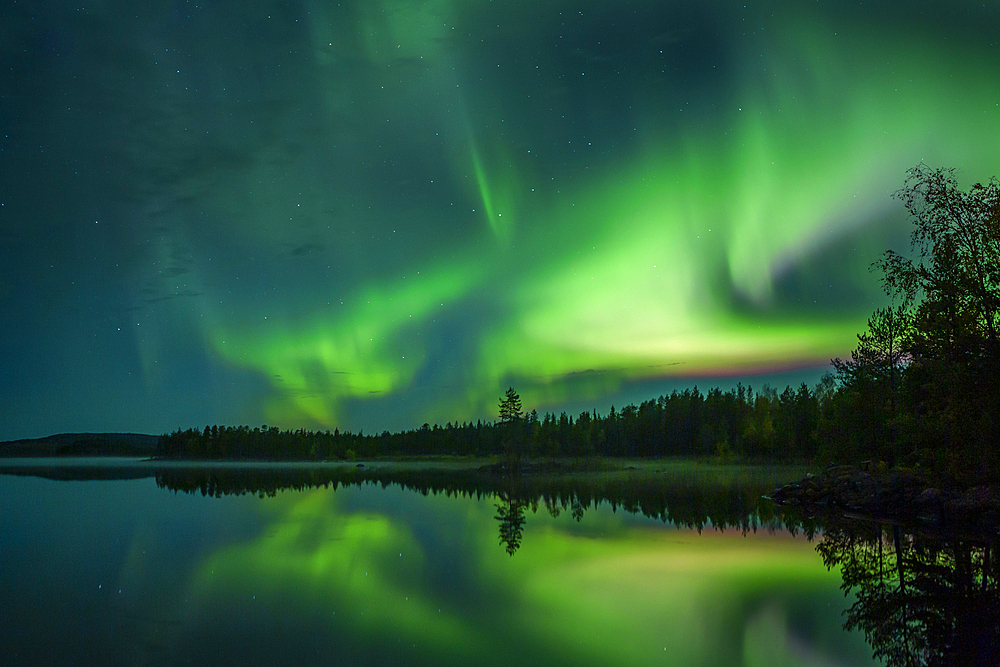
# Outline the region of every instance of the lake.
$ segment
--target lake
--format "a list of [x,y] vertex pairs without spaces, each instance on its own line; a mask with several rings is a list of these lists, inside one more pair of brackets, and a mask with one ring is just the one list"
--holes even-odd
[[721,468],[655,465],[629,472],[594,472],[561,489],[557,476],[534,476],[531,480],[463,481],[454,470],[428,472],[420,466],[162,466],[136,461],[92,461],[49,469],[51,462],[8,462],[0,479],[0,651],[7,665],[307,664],[312,665],[873,665],[872,650],[861,631],[845,632],[843,613],[855,599],[843,594],[840,569],[828,569],[811,539],[759,505],[759,491],[801,475],[800,470]]

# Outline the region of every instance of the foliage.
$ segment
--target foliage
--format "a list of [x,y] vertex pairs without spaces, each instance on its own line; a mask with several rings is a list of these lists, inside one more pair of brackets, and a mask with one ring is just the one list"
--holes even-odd
[[848,360],[836,359],[832,361],[841,389],[838,397],[838,418],[849,432],[844,434],[838,457],[843,462],[866,459],[884,460],[894,464],[899,457],[898,444],[899,417],[898,408],[904,370],[909,362],[908,342],[912,334],[912,314],[904,304],[892,308],[878,309],[868,321],[868,331],[858,335],[859,344]]
[[[915,261],[888,250],[878,264],[882,270],[887,291],[911,301],[921,293],[926,297],[918,310],[927,336],[935,332],[932,322],[936,314],[947,312],[955,321],[945,328],[947,333],[976,336],[996,344],[998,308],[1000,304],[1000,182],[995,177],[986,184],[976,183],[966,193],[958,188],[953,169],[931,169],[922,164],[910,170],[904,188],[896,193],[913,219],[915,227],[911,236],[911,247],[918,253]],[[942,340],[938,343],[947,345],[949,341]],[[953,338],[951,344],[960,342]]]
[[499,415],[501,423],[508,424],[514,422],[522,417],[522,404],[519,396],[513,387],[509,387],[505,393],[504,398],[500,399],[499,410]]
[[902,305],[877,311],[850,362],[834,361],[843,390],[854,393],[859,413],[867,413],[855,432],[862,435],[867,455],[895,464],[904,458],[966,481],[986,481],[1000,472],[1000,416],[1000,368],[997,323],[1000,306],[1000,182],[995,178],[961,191],[952,169],[931,169],[922,164],[909,171],[904,187],[896,193],[914,222],[910,245],[916,256],[911,259],[889,250],[875,266],[882,271],[886,292]]

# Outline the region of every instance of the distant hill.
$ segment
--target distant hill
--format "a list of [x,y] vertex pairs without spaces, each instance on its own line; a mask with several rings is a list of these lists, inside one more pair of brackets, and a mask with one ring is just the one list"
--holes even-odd
[[64,433],[41,438],[19,440],[0,442],[0,458],[21,457],[90,456],[150,456],[155,454],[162,437],[157,435],[126,433]]

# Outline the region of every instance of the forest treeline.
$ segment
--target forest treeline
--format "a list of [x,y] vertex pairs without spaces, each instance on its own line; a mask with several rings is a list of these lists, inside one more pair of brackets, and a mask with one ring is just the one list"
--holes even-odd
[[802,383],[798,389],[787,387],[780,393],[766,386],[759,391],[740,385],[728,392],[715,388],[703,393],[697,387],[650,400],[601,415],[594,411],[576,415],[529,412],[510,423],[484,421],[431,425],[396,433],[369,434],[340,431],[281,430],[276,427],[216,426],[172,432],[163,438],[162,455],[168,458],[282,460],[347,460],[388,456],[466,455],[489,456],[508,454],[512,446],[520,457],[598,457],[724,456],[744,460],[809,461],[829,450],[840,428],[829,419],[838,412],[832,403],[838,399],[832,374],[813,389]]
[[174,458],[343,459],[409,455],[501,455],[512,464],[536,456],[599,456],[624,457],[707,456],[753,461],[879,462],[917,467],[968,484],[992,482],[1000,475],[1000,191],[997,178],[962,191],[951,169],[931,169],[922,164],[909,171],[903,188],[895,193],[912,219],[911,258],[889,250],[872,267],[880,273],[890,305],[874,312],[849,359],[832,359],[832,370],[814,387],[754,390],[740,385],[728,391],[690,389],[601,414],[594,411],[577,415],[524,413],[513,387],[499,401],[499,421],[436,425],[398,433],[372,434],[216,426],[172,433],[163,438],[163,455]]

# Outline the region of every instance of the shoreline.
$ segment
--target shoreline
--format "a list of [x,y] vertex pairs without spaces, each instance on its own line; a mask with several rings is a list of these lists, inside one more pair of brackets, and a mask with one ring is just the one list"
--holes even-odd
[[982,485],[968,487],[937,485],[920,473],[903,469],[884,469],[862,463],[862,466],[834,466],[817,475],[808,474],[800,480],[777,488],[768,498],[781,508],[801,511],[807,515],[822,518],[844,517],[876,522],[904,525],[926,530],[951,530],[970,531],[978,537],[995,539],[1000,537],[1000,486]]

